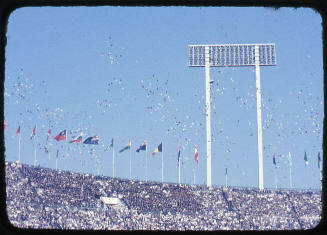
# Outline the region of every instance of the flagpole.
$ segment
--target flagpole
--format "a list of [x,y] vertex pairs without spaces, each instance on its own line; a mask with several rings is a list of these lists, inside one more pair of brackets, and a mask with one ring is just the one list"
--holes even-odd
[[21,131],[19,130],[20,131],[19,134],[18,151],[18,163],[20,163],[20,159],[21,145]]
[[58,168],[58,156],[59,150],[57,149],[56,163],[56,171]]
[[163,182],[163,146],[161,142],[162,152],[162,184]]
[[289,164],[289,168],[290,182],[290,188],[292,188],[292,172],[291,174],[292,162],[291,154],[289,151],[289,162],[290,160]]
[[112,153],[113,153],[112,157],[113,155],[112,159],[113,157],[113,161],[112,172],[112,177],[114,178],[114,146],[112,147],[113,151]]
[[181,184],[181,163],[179,159],[179,184]]
[[131,145],[130,148],[130,171],[129,178],[131,181]]
[[34,147],[34,166],[36,166],[36,160],[37,162],[36,157],[36,138],[35,136]]
[[275,178],[275,187],[277,190],[277,179],[276,168],[276,166],[274,170]]
[[145,153],[146,157],[145,155],[146,162],[145,166],[146,164],[146,183],[148,179],[148,175],[147,162],[147,144],[146,146],[146,152]]
[[193,183],[195,186],[195,166],[193,169]]
[[225,186],[227,189],[227,169],[226,167],[225,176]]

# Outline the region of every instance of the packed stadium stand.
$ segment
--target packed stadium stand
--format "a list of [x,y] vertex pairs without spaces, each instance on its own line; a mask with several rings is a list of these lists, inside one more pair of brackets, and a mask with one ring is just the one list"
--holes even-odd
[[14,226],[21,228],[58,229],[115,230],[275,230],[312,229],[320,223],[322,208],[321,191],[307,190],[283,190],[271,189],[259,190],[254,188],[216,187],[209,189],[205,186],[196,185],[162,184],[158,182],[147,182],[99,176],[25,165],[14,162],[6,162],[6,197],[8,221]]

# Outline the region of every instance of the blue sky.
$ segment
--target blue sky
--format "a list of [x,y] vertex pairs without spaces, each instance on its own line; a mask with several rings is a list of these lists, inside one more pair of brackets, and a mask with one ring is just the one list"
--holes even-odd
[[[148,179],[161,182],[161,152],[151,157],[151,152],[163,141],[164,182],[178,182],[177,155],[178,147],[182,146],[181,156],[182,160],[181,183],[193,183],[193,168],[196,173],[196,184],[206,184],[205,87],[205,69],[187,67],[187,45],[192,44],[264,43],[276,43],[277,66],[261,67],[264,176],[264,187],[275,187],[272,157],[276,153],[278,187],[289,188],[289,169],[286,155],[291,152],[293,160],[293,184],[295,188],[320,188],[320,174],[317,165],[317,154],[322,152],[323,88],[321,16],[308,8],[282,8],[276,11],[268,8],[234,7],[55,7],[29,8],[19,8],[11,14],[8,23],[5,72],[5,118],[8,126],[5,132],[6,160],[15,161],[18,157],[18,138],[13,138],[20,121],[22,133],[21,162],[33,165],[33,141],[28,138],[37,123],[37,159],[41,166],[55,168],[55,151],[60,150],[59,168],[96,174],[97,158],[101,164],[100,174],[112,176],[112,151],[104,151],[105,147],[114,137],[115,155],[115,176],[129,178],[129,158],[131,152],[132,162],[132,178],[145,180],[145,152],[134,152],[145,139],[148,143]],[[212,128],[212,185],[225,185],[225,167],[229,171],[228,185],[258,187],[255,78],[253,67],[212,67],[210,71],[213,84],[211,88],[212,108],[211,122]],[[52,138],[64,129],[68,129],[68,140],[82,132],[85,138],[99,134],[101,144],[94,146],[56,141]],[[52,131],[50,142],[50,160],[43,150],[48,128]],[[199,165],[194,162],[194,145],[198,145]],[[117,152],[127,145],[129,138],[132,142],[131,151]],[[308,153],[309,165],[305,166],[304,151]],[[89,153],[93,147],[94,154]]]

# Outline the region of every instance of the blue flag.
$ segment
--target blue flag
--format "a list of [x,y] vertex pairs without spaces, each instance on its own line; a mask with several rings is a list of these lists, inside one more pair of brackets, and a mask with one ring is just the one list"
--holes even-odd
[[99,137],[97,134],[96,136],[90,137],[86,139],[83,143],[86,144],[96,144],[97,145],[99,141]]
[[137,152],[139,152],[141,150],[146,150],[146,144],[147,144],[145,140],[136,151]]

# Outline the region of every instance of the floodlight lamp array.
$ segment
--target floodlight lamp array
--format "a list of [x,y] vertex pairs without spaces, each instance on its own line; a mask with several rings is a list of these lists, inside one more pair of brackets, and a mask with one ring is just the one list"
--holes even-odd
[[201,67],[205,66],[205,47],[208,47],[209,59],[209,66],[255,66],[255,46],[257,45],[259,48],[259,65],[276,65],[276,59],[275,44],[221,44],[219,45],[189,45],[188,50],[189,51],[188,58],[188,66],[195,67]]

